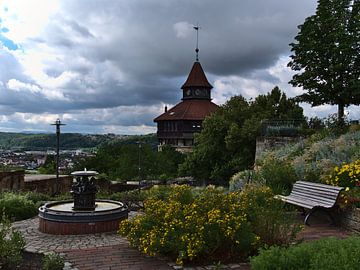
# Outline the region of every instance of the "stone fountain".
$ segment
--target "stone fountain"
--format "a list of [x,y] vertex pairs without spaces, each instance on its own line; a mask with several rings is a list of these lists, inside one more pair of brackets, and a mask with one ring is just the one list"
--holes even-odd
[[97,188],[95,184],[95,177],[98,172],[85,170],[83,171],[77,171],[72,173],[75,179],[71,189],[73,200],[51,202],[47,203],[39,208],[39,229],[42,233],[67,235],[74,234],[81,234],[98,233],[114,231],[118,229],[120,221],[128,217],[128,209],[126,205],[120,202],[109,200],[96,200]]

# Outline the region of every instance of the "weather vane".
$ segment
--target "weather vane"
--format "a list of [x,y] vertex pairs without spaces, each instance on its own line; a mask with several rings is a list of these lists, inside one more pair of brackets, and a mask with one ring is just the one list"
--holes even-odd
[[196,24],[198,25],[192,27],[196,30],[197,35],[196,44],[196,51],[195,49],[196,55],[196,59],[197,63],[199,61],[198,54],[199,53],[198,42],[199,31],[200,27],[198,23]]

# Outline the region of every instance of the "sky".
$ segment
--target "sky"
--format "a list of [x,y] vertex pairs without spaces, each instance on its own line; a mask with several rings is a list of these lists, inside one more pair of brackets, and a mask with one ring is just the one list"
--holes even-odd
[[[290,98],[303,93],[303,89],[291,87],[288,83],[294,73],[287,66],[291,52],[289,43],[293,42],[298,31],[297,26],[303,23],[306,17],[315,13],[316,0],[225,0],[60,0],[0,0],[0,132],[54,132],[54,126],[49,125],[59,118],[67,125],[62,127],[63,132],[132,134],[146,134],[156,132],[156,126],[153,119],[162,113],[166,104],[169,108],[180,101],[182,94],[181,88],[195,60],[196,32],[192,26],[199,24],[199,59],[210,82],[214,87],[212,91],[213,102],[222,105],[234,95],[242,95],[248,99],[254,99],[257,95],[266,93],[278,85]],[[323,118],[336,111],[336,107],[328,105],[313,107],[307,104],[302,104],[306,116]],[[360,119],[360,106],[349,106],[346,111],[350,119]]]

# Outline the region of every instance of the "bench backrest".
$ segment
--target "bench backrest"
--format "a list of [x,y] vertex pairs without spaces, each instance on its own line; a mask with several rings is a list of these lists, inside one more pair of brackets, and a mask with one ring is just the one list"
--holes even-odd
[[318,202],[322,205],[329,208],[334,206],[336,202],[340,192],[345,188],[339,187],[322,184],[315,183],[303,181],[298,181],[294,184],[290,196],[296,196],[304,198],[314,202]]

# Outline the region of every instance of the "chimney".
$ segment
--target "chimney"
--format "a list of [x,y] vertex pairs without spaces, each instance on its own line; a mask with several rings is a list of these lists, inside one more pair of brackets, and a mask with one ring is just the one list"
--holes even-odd
[[167,111],[168,110],[166,104],[165,106],[165,114]]

